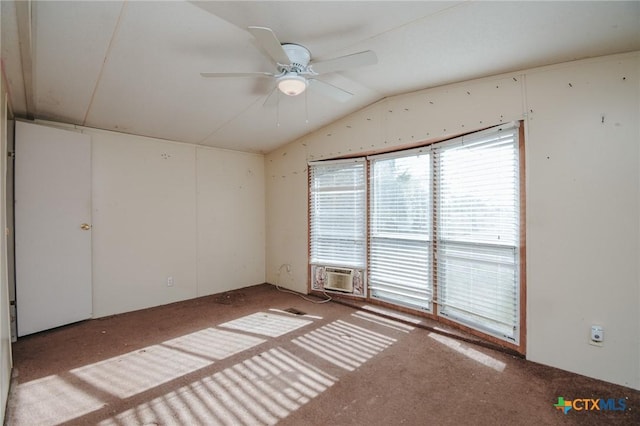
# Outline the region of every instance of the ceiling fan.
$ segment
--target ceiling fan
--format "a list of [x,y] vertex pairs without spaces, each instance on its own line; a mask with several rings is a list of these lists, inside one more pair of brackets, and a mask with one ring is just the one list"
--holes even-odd
[[[277,88],[287,96],[296,96],[304,92],[308,87],[312,87],[322,93],[339,101],[344,102],[350,99],[354,94],[321,80],[313,78],[321,74],[378,63],[376,54],[370,50],[360,52],[327,60],[315,62],[311,61],[311,52],[302,45],[291,43],[281,43],[271,29],[264,27],[250,26],[248,30],[276,65],[276,72],[264,72],[216,73],[205,72],[201,73],[202,77],[212,78],[227,77],[266,77],[275,79]],[[274,93],[275,87],[264,103],[268,104]]]

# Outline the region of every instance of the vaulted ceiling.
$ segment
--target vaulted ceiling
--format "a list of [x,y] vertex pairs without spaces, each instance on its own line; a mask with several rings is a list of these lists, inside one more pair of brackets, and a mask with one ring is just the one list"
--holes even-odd
[[[16,117],[38,118],[177,141],[251,152],[268,152],[341,117],[388,96],[464,80],[589,57],[640,50],[640,2],[594,1],[543,2],[423,1],[213,2],[161,1],[2,1],[2,69],[8,89],[11,109]],[[310,49],[314,62],[366,50],[374,50],[378,64],[324,74],[317,78],[354,94],[344,103],[313,89],[293,98],[275,91],[277,102],[263,105],[276,83],[270,78],[202,78],[200,72],[274,72],[274,65],[255,38],[246,29],[250,26],[271,27],[280,42],[298,43]]]

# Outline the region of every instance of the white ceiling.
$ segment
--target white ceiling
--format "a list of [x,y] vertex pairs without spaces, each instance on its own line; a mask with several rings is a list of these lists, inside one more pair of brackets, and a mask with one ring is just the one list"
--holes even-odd
[[[20,14],[15,1],[2,0],[2,60],[13,112],[18,117],[33,117],[140,135],[244,151],[267,152],[384,97],[448,83],[588,57],[640,50],[640,1],[536,2],[435,1],[247,2],[124,1],[30,1],[31,15]],[[275,83],[271,80],[246,78],[204,79],[199,72],[273,72],[273,66],[246,28],[253,25],[272,28],[281,42],[294,42],[306,46],[316,61],[370,49],[377,53],[379,64],[319,77],[356,95],[343,104],[314,91],[293,98],[281,95],[278,106],[262,106]]]

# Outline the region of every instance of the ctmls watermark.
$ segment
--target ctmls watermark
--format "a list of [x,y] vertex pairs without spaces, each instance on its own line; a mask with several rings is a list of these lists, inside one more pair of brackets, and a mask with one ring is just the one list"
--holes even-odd
[[617,398],[619,399],[610,398],[606,399],[602,398],[584,398],[569,400],[567,400],[563,397],[558,397],[558,402],[553,406],[557,409],[563,411],[566,415],[570,410],[581,411],[625,411],[627,408],[627,401],[623,398]]

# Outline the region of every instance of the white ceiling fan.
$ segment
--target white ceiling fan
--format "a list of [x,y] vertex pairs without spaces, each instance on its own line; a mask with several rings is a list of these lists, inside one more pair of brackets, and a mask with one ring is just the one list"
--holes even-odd
[[[311,52],[304,46],[292,43],[280,43],[271,28],[252,26],[247,28],[277,67],[277,71],[272,73],[266,72],[215,73],[205,72],[201,73],[202,77],[212,78],[227,77],[267,77],[276,79],[276,87],[284,94],[290,96],[296,96],[303,93],[309,86],[322,93],[339,101],[344,102],[350,99],[354,94],[321,80],[314,78],[320,74],[348,69],[377,63],[376,54],[370,50],[360,52],[327,60],[315,62],[311,61]],[[269,103],[275,92],[275,87],[265,102],[265,105]]]

